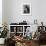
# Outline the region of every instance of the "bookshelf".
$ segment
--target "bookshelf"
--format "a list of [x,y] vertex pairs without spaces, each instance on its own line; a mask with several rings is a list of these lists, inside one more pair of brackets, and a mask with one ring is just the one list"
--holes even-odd
[[9,35],[13,34],[11,35],[16,34],[17,35],[18,33],[18,35],[22,34],[20,35],[25,36],[26,32],[26,28],[32,26],[30,25],[9,25],[9,31],[10,29],[9,33],[11,33]]

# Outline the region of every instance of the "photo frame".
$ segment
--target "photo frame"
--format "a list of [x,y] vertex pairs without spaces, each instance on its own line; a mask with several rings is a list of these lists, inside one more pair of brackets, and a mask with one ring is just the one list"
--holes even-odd
[[31,15],[32,14],[31,10],[32,12],[31,4],[27,4],[25,3],[21,5],[21,14],[24,15]]
[[28,5],[23,5],[23,14],[29,14],[30,12],[30,6]]

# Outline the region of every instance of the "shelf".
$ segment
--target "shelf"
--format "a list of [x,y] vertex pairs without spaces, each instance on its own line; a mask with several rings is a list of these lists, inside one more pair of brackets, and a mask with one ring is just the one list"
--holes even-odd
[[[26,32],[25,33],[26,28],[32,26],[30,25],[9,25],[10,33],[17,33],[18,35],[21,34],[24,36],[25,36]],[[15,29],[16,32],[14,32]],[[13,32],[10,31],[12,30]],[[15,27],[17,28],[14,28]],[[19,27],[20,27],[20,28],[19,29]],[[14,29],[12,29],[12,28],[13,28]],[[22,31],[19,31],[20,30]]]
[[[24,33],[22,32],[15,32],[18,33]],[[9,32],[12,33],[16,33],[14,32]]]
[[24,33],[22,32],[15,32],[18,33]]
[[32,26],[30,25],[8,25],[11,26]]
[[12,33],[16,33],[14,32],[9,32]]

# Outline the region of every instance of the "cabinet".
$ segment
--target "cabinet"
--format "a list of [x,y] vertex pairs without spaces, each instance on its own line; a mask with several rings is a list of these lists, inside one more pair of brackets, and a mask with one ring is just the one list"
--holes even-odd
[[10,34],[11,37],[11,34],[14,35],[17,34],[15,35],[19,35],[22,34],[20,35],[25,36],[26,32],[26,28],[32,26],[30,25],[9,25],[10,32],[9,30]]

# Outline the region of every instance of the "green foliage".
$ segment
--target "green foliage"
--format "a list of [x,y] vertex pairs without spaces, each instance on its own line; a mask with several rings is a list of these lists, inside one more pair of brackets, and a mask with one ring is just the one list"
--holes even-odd
[[3,26],[3,31],[1,32],[0,30],[0,35],[1,33],[0,38],[6,38],[7,36],[8,31],[6,22]]
[[7,34],[8,29],[7,29],[3,28],[5,29],[1,32],[0,38],[4,38],[8,35]]

